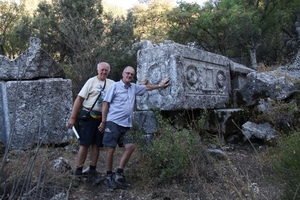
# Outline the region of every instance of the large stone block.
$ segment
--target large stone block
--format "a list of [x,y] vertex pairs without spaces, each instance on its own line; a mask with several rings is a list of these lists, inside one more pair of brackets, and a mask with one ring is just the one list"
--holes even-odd
[[157,131],[157,125],[158,127],[157,121],[155,115],[156,114],[152,111],[137,111],[133,112],[133,124],[136,125],[137,125],[138,130],[143,132],[145,134],[152,134]]
[[4,140],[6,144],[11,136],[10,146],[20,148],[28,148],[35,144],[60,144],[68,141],[75,136],[69,132],[66,124],[72,108],[72,101],[71,80],[56,78],[49,78],[30,81],[15,81],[1,82],[1,108],[0,113],[3,113],[4,118],[1,117],[1,121],[5,122],[1,127],[1,140]]
[[138,129],[137,130],[143,133],[142,138],[140,138],[143,143],[142,147],[142,151],[145,147],[147,147],[151,146],[153,137],[158,128],[158,124],[157,119],[154,112],[152,111],[137,111],[133,112],[132,121],[133,119],[133,126],[132,130]]
[[147,110],[155,108],[162,110],[202,109],[205,108],[225,108],[229,101],[229,95],[231,90],[230,77],[230,60],[226,57],[190,47],[174,43],[172,43],[139,50],[137,58],[137,73],[138,83],[147,77],[149,84],[159,84],[164,77],[170,77],[170,86],[167,88],[150,91],[141,97],[137,97],[137,108],[140,110]]
[[[0,87],[0,103],[1,101],[0,106],[0,142],[1,140],[4,144],[4,140],[5,142],[7,137],[8,138],[7,134],[6,136],[5,125],[7,124],[6,122],[5,113],[7,113],[7,107],[4,103],[3,105],[4,99],[6,99],[6,90],[3,90],[3,87]],[[1,86],[3,86],[3,82],[0,82]]]

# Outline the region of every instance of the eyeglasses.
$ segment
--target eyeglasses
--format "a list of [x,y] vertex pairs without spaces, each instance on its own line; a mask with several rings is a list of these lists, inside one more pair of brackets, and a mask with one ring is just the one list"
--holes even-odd
[[129,72],[123,72],[128,75],[134,76],[136,74]]
[[100,69],[101,72],[108,72],[110,70],[104,69]]

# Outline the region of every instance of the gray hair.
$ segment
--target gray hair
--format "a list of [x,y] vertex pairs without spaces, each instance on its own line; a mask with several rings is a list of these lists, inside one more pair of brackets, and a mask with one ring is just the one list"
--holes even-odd
[[133,67],[129,66],[128,66],[124,68],[123,73],[129,68],[133,69],[135,72],[135,69]]
[[110,65],[106,62],[101,62],[97,64],[97,70],[99,70],[102,65],[107,65],[109,68],[109,72],[110,70]]

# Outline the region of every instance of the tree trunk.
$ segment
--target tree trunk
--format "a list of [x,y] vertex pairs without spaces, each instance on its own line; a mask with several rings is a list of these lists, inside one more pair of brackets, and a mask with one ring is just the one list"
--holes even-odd
[[251,47],[249,48],[250,60],[251,64],[251,68],[257,70],[257,63],[256,52],[256,48]]
[[255,43],[252,39],[249,43],[248,41],[248,48],[250,56],[251,68],[257,70],[257,62],[256,51],[259,45],[260,47],[260,44],[255,44]]

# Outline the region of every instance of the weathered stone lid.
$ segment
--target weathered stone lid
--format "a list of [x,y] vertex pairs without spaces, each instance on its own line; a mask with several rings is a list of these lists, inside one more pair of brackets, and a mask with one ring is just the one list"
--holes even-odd
[[28,80],[44,78],[65,78],[65,74],[61,66],[46,52],[40,47],[41,40],[37,38],[31,37],[30,40],[30,47],[26,51],[21,54],[15,59],[11,60],[3,55],[0,55],[0,66],[1,68],[0,79],[5,81],[10,80]]

